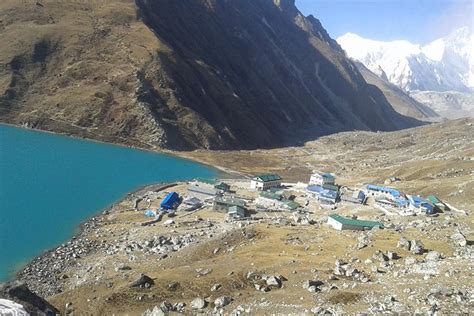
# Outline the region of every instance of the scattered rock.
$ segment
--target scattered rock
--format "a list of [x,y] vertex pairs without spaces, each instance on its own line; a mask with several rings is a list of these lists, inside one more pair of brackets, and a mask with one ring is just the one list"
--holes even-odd
[[160,309],[164,312],[166,313],[172,311],[173,311],[173,305],[170,303],[166,301],[163,301],[160,305]]
[[175,223],[176,222],[172,219],[170,219],[166,220],[163,224],[165,226],[169,226]]
[[405,265],[409,266],[413,265],[417,263],[417,259],[413,257],[409,257],[405,258]]
[[147,310],[141,315],[144,316],[163,316],[167,315],[165,313],[160,307],[156,306],[151,310]]
[[204,276],[210,274],[212,271],[212,269],[208,268],[199,268],[195,270],[198,274],[198,278],[200,276]]
[[220,284],[214,284],[211,288],[211,292],[215,292],[219,291],[222,287],[222,285]]
[[357,240],[357,249],[362,249],[368,246],[370,242],[370,238],[367,234],[363,234],[359,236]]
[[411,247],[411,244],[409,240],[403,237],[401,237],[397,245],[398,248],[401,248],[405,250],[410,251]]
[[411,241],[410,251],[414,254],[423,254],[425,251],[424,244],[419,240],[413,240],[415,241]]
[[121,264],[115,268],[115,271],[125,271],[133,269],[129,266],[124,264]]
[[175,291],[180,287],[180,283],[175,281],[168,284],[168,289],[171,291]]
[[428,261],[438,261],[442,259],[442,257],[440,253],[436,251],[429,251],[426,256],[425,259]]
[[310,292],[318,292],[322,290],[319,287],[323,285],[324,283],[321,281],[308,280],[303,283],[303,288],[309,291]]
[[275,276],[270,276],[266,278],[266,282],[267,286],[275,288],[281,288],[282,284],[282,280],[279,277]]
[[191,303],[191,308],[194,309],[198,310],[203,309],[207,306],[207,301],[206,301],[202,298],[195,298]]
[[464,247],[467,245],[467,240],[465,236],[458,230],[458,231],[453,234],[450,238],[453,243],[457,246]]
[[373,259],[378,260],[382,262],[384,261],[388,261],[389,260],[388,256],[385,255],[382,251],[378,250],[374,253],[373,258]]
[[222,296],[218,298],[214,301],[214,304],[216,308],[221,308],[229,304],[233,301],[233,298],[229,296]]

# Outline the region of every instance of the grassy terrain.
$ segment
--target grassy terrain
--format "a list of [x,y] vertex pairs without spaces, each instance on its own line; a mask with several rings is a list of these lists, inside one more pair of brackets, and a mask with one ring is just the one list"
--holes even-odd
[[286,181],[298,181],[307,182],[312,170],[335,172],[338,183],[345,185],[354,185],[372,182],[381,184],[389,177],[398,177],[403,181],[391,184],[411,194],[435,194],[456,204],[461,208],[474,209],[474,136],[474,119],[463,119],[461,120],[438,123],[423,127],[388,133],[353,132],[331,135],[306,143],[304,147],[297,147],[268,150],[244,151],[207,151],[179,152],[175,154],[213,165],[224,166],[251,176],[262,172],[275,172],[283,176]]

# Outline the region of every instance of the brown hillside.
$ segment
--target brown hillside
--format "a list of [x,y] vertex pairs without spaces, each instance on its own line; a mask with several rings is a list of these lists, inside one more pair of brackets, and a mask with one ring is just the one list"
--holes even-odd
[[394,130],[420,124],[415,120],[397,114],[380,91],[366,83],[354,64],[346,58],[337,43],[330,38],[317,19],[303,16],[291,1],[263,0],[221,1],[187,0],[182,1],[148,0],[72,1],[44,0],[39,2],[7,0],[0,3],[0,38],[3,44],[0,59],[0,121],[103,140],[151,148],[164,147],[175,149],[206,148],[246,148],[269,147],[300,143],[321,135],[343,130]]

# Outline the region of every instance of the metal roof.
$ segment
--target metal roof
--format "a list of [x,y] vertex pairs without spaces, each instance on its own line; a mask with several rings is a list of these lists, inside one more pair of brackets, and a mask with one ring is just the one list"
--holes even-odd
[[386,193],[390,194],[394,197],[400,197],[401,195],[400,191],[397,190],[392,188],[376,185],[372,184],[368,184],[367,187],[368,190],[371,190]]
[[216,189],[212,188],[201,187],[193,185],[189,185],[187,188],[188,191],[202,194],[211,195],[215,195],[219,192]]
[[277,200],[281,200],[282,197],[281,194],[274,193],[267,191],[262,191],[260,194],[261,197]]
[[215,189],[217,189],[221,190],[226,191],[230,189],[230,185],[229,185],[226,183],[222,182],[214,186]]
[[263,175],[259,175],[253,178],[253,180],[265,182],[277,181],[282,179],[279,175],[275,174],[261,174]]
[[220,204],[222,204],[230,206],[236,206],[245,207],[245,203],[243,200],[232,198],[216,197],[215,199],[215,203]]
[[323,189],[322,191],[321,189],[319,196],[323,198],[336,199],[337,199],[337,192],[335,191]]
[[292,210],[296,209],[300,207],[300,204],[294,201],[286,201],[285,204],[288,208]]
[[245,212],[246,213],[244,208],[240,206],[236,205],[232,205],[234,206],[229,207],[228,213],[234,213],[245,216]]
[[193,198],[185,199],[187,200],[183,201],[183,204],[192,205],[196,205],[202,203],[201,200],[195,197],[191,197]]
[[317,185],[309,185],[311,186],[307,186],[307,190],[312,192],[316,192],[319,193],[323,188],[321,186]]
[[378,226],[383,228],[383,224],[379,222],[375,221],[359,220],[346,218],[341,216],[337,214],[332,214],[328,216],[344,225],[346,225],[364,227],[372,228]]
[[339,191],[339,187],[335,185],[327,184],[323,184],[323,188],[326,190],[335,191]]
[[434,204],[438,204],[442,202],[437,198],[437,197],[433,195],[429,195],[427,198],[428,200]]

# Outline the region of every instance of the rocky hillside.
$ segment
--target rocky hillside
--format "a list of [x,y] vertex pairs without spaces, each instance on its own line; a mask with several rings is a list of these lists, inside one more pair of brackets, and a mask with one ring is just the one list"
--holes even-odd
[[401,114],[422,120],[431,121],[436,121],[442,118],[431,108],[417,101],[400,88],[389,82],[386,78],[380,77],[364,66],[361,62],[355,61],[358,69],[363,76],[367,83],[374,85],[379,88],[396,111]]
[[67,1],[51,0],[29,1],[5,0],[0,3],[0,39],[3,43],[0,55],[0,121],[86,137],[150,148],[163,147],[174,149],[213,148],[246,148],[271,147],[299,143],[321,135],[343,130],[392,130],[418,125],[419,121],[399,115],[392,107],[379,89],[366,83],[354,64],[345,57],[344,53],[314,17],[304,17],[290,0],[236,0],[224,1],[187,0],[179,1],[151,0]]
[[474,117],[474,93],[466,93],[454,91],[443,92],[429,91],[417,91],[409,93],[411,97],[419,102],[427,105],[441,115],[449,119],[456,119],[466,117]]

